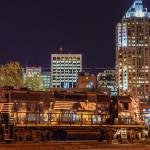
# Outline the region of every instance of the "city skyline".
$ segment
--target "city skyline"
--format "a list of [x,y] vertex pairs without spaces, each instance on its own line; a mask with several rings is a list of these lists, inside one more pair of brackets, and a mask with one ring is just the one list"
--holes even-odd
[[65,143],[69,149],[80,149],[122,149],[148,149],[150,145],[150,4],[149,0],[119,0],[111,1],[95,0],[92,3],[91,0],[70,1],[54,0],[28,0],[24,1],[16,0],[0,1],[0,16],[1,20],[0,29],[0,129],[0,145],[3,150],[13,148],[20,150],[25,149],[65,149]]
[[[0,38],[1,42],[0,47],[0,63],[3,64],[8,61],[15,60],[20,61],[22,65],[37,64],[42,65],[42,67],[49,67],[50,63],[50,54],[56,53],[61,46],[65,49],[64,53],[83,53],[83,67],[115,67],[115,27],[118,21],[119,21],[133,1],[131,0],[118,0],[110,4],[109,6],[107,1],[95,1],[93,4],[88,1],[72,3],[68,2],[67,1],[63,3],[59,1],[53,2],[46,1],[42,3],[38,1],[23,2],[15,1],[7,3],[8,2],[1,2],[1,20],[0,31],[1,33]],[[144,0],[143,2],[149,11],[150,5],[148,0]]]

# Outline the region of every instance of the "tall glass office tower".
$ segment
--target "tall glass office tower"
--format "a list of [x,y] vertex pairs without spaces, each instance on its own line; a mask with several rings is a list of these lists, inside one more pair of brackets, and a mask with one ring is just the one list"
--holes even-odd
[[133,4],[125,14],[122,19],[117,25],[116,30],[116,82],[118,90],[120,95],[127,94],[136,97],[142,98],[146,98],[147,99],[150,94],[150,14],[147,9],[143,5],[142,0],[134,0]]

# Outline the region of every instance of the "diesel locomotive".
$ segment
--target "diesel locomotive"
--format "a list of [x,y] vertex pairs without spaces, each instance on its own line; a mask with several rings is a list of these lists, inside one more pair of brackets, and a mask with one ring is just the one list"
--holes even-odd
[[44,92],[40,91],[20,90],[1,90],[0,93],[0,141],[6,141],[8,142],[22,140],[36,140],[34,139],[43,140],[65,140],[70,133],[73,132],[77,134],[83,132],[87,133],[92,132],[97,133],[98,137],[102,137],[105,135],[112,138],[116,135],[118,131],[122,131],[127,130],[128,132],[132,132],[136,131],[140,132],[144,129],[144,125],[141,119],[138,99],[127,96],[116,96],[112,97],[101,92],[87,92],[50,91]]

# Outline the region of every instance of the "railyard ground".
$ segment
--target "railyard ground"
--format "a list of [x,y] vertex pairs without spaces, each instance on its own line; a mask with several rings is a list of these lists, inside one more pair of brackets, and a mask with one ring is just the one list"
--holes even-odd
[[123,144],[112,144],[102,143],[95,141],[87,141],[81,142],[77,141],[75,142],[54,142],[36,143],[29,143],[31,142],[25,143],[24,142],[9,144],[0,144],[0,150],[150,150],[150,143],[145,143],[127,144],[129,143]]

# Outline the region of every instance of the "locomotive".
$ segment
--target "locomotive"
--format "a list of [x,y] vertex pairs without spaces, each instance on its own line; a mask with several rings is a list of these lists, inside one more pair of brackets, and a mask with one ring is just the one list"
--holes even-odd
[[49,91],[45,92],[41,91],[19,90],[1,90],[0,97],[0,140],[9,142],[13,141],[22,140],[32,140],[37,138],[41,140],[65,140],[67,135],[70,131],[74,131],[77,134],[81,132],[81,130],[87,133],[91,131],[102,135],[109,135],[106,132],[114,130],[122,129],[123,128],[131,130],[134,129],[142,130],[144,127],[140,119],[139,104],[138,99],[132,98],[128,96],[117,96],[111,97],[102,92],[79,92],[73,91],[69,92],[65,91]]

